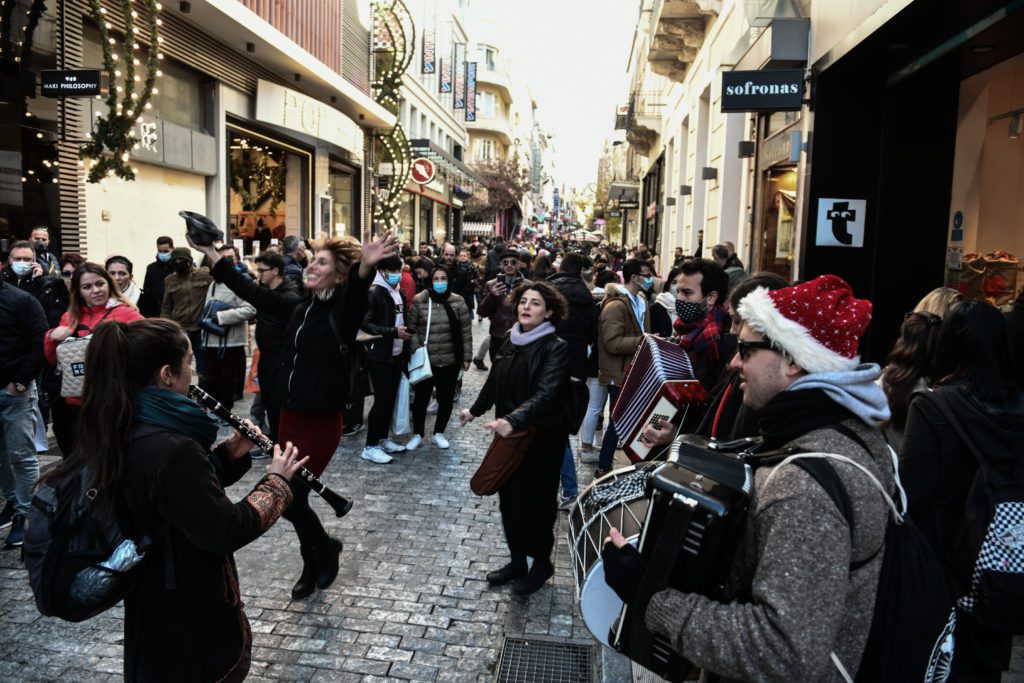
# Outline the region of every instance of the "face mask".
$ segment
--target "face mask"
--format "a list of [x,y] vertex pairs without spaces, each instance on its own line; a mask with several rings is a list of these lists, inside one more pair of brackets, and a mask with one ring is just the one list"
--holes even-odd
[[158,252],[156,256],[157,260],[161,262],[165,263],[169,261],[171,257],[171,252]]
[[34,243],[34,248],[37,253],[42,253],[46,252],[47,248],[46,243],[41,240],[36,240]]
[[386,281],[389,286],[394,287],[400,283],[401,277],[401,273],[388,273],[386,276]]
[[675,305],[676,313],[680,320],[685,323],[692,323],[704,317],[707,312],[707,307],[703,301],[695,302],[676,300]]
[[437,294],[443,294],[447,291],[448,287],[448,282],[442,282],[440,283],[432,283],[433,289]]
[[654,279],[652,275],[643,279],[641,286],[643,290],[648,291],[653,287]]
[[174,271],[179,275],[183,276],[189,273],[191,269],[191,264],[185,261],[179,261],[173,264]]
[[20,277],[26,275],[31,272],[32,268],[32,262],[14,261],[11,265],[13,272]]

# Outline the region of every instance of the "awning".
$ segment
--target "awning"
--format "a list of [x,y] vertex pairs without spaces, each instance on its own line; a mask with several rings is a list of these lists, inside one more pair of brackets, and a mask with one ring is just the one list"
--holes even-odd
[[640,186],[639,182],[619,181],[614,181],[610,184],[609,191],[609,199],[614,200],[627,201],[636,200],[638,197]]
[[462,234],[465,236],[491,236],[495,234],[495,225],[491,223],[463,222],[462,229]]
[[428,158],[452,177],[461,179],[460,185],[470,184],[475,185],[484,185],[483,181],[473,173],[469,167],[435,143],[427,139],[413,139],[409,141],[411,152],[416,156]]

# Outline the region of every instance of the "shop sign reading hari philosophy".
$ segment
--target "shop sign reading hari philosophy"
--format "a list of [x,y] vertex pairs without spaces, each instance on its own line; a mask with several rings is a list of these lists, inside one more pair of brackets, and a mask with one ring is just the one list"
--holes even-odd
[[259,80],[257,90],[256,119],[302,133],[338,146],[360,159],[363,149],[363,131],[356,123],[339,111],[320,101],[288,88],[263,80]]

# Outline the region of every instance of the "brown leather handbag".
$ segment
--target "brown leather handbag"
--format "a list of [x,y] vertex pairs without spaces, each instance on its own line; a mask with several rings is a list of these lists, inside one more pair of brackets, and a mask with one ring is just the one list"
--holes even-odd
[[473,492],[481,497],[495,494],[506,484],[521,465],[534,438],[536,430],[531,424],[525,430],[514,432],[506,437],[495,435],[478,469],[471,479],[470,485]]

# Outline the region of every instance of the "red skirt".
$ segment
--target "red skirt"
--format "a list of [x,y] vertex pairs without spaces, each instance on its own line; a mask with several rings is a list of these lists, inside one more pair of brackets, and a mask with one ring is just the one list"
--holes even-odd
[[294,412],[281,408],[278,432],[278,441],[282,446],[290,441],[296,446],[300,458],[310,456],[305,466],[319,478],[330,461],[341,440],[343,427],[342,413],[326,413]]

